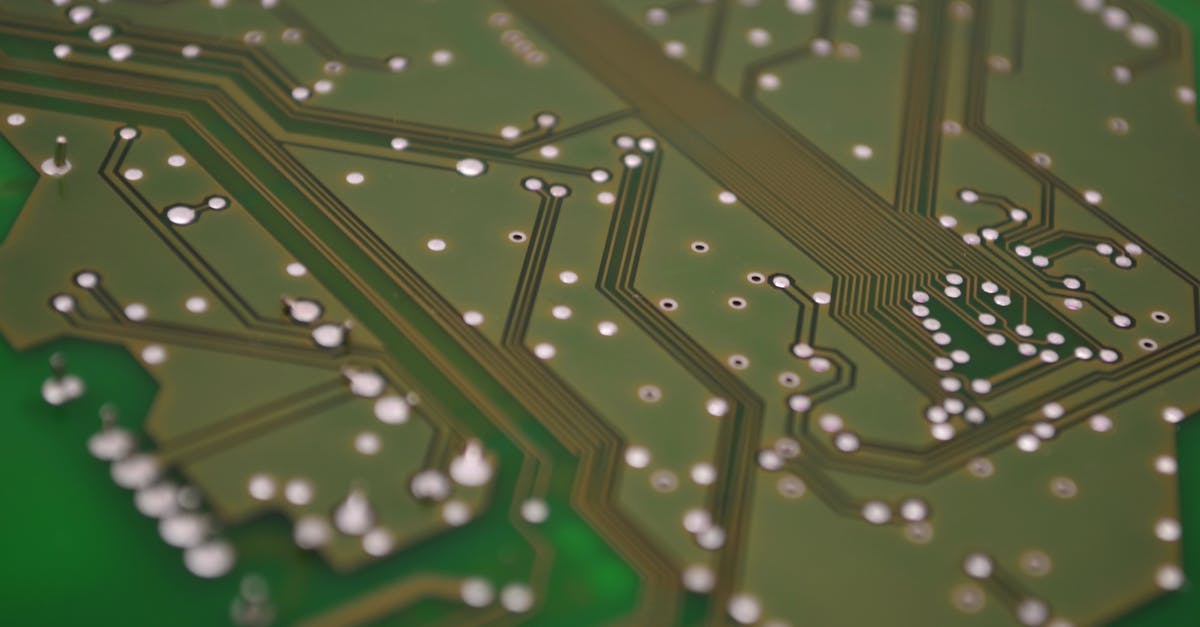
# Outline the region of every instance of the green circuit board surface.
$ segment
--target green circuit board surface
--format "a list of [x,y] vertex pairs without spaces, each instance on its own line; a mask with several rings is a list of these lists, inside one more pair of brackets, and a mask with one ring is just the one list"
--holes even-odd
[[1195,91],[1200,2],[1177,0],[4,0],[0,5],[0,426],[0,623],[11,625],[554,625],[967,626],[1200,625],[1200,313],[1200,136]]

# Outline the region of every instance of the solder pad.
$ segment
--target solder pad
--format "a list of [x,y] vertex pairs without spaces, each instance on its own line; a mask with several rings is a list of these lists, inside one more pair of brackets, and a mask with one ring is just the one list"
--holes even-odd
[[1190,0],[6,0],[0,8],[0,411],[3,426],[0,621],[14,625],[588,625],[937,626],[1200,625],[1199,544],[1183,544],[1200,520],[1200,346],[1200,128],[1197,124],[1193,29],[1200,28],[1200,6]]

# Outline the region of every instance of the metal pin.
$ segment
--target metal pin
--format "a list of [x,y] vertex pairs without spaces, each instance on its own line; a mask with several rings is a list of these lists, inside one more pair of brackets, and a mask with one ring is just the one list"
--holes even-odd
[[51,355],[49,359],[49,363],[54,379],[62,379],[66,373],[66,358],[60,353],[56,352]]
[[116,427],[117,413],[118,413],[116,407],[110,403],[106,403],[100,407],[99,412],[102,427],[106,429]]
[[55,177],[61,177],[71,170],[71,163],[67,158],[67,149],[68,143],[65,136],[60,135],[56,139],[54,152],[52,156],[41,163],[41,169],[44,174]]
[[65,167],[67,160],[67,154],[68,142],[66,137],[60,134],[56,139],[56,143],[54,155],[54,163],[57,168],[61,169]]

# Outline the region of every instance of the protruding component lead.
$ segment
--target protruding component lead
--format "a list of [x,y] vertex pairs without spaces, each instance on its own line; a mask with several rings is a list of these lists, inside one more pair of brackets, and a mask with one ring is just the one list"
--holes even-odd
[[481,443],[476,440],[471,440],[466,443],[466,447],[463,453],[451,461],[449,469],[450,474],[454,481],[462,485],[472,487],[486,484],[491,479],[493,472],[492,463],[485,455]]
[[244,627],[265,627],[274,623],[275,611],[270,598],[269,591],[266,579],[256,574],[252,574],[245,577],[241,582],[238,595],[233,602],[231,609],[231,616],[235,624]]
[[56,177],[64,175],[70,171],[71,167],[71,163],[67,158],[67,150],[68,142],[65,136],[60,135],[56,139],[54,152],[52,157],[47,159],[41,164],[41,168],[44,174]]
[[334,512],[334,525],[342,533],[353,536],[361,536],[365,534],[374,526],[375,518],[375,513],[364,491],[357,487],[352,489],[345,499],[338,505]]
[[133,437],[128,431],[116,425],[116,411],[112,406],[106,404],[100,408],[100,415],[102,426],[100,431],[90,437],[88,441],[88,449],[94,457],[106,461],[115,461],[125,458],[134,450],[135,442]]
[[386,388],[386,381],[380,374],[372,370],[361,370],[351,366],[345,366],[342,370],[343,376],[349,385],[350,390],[354,395],[367,398],[373,398],[379,396]]
[[53,374],[42,383],[42,397],[49,405],[60,406],[76,399],[83,395],[85,388],[84,382],[77,376],[66,373],[66,362],[60,353],[54,353],[50,359],[50,366]]
[[56,143],[54,155],[54,163],[57,168],[62,168],[66,167],[67,161],[67,154],[68,142],[65,136],[59,135],[56,139]]
[[347,336],[352,326],[351,322],[347,321],[341,324],[328,323],[322,324],[314,328],[311,335],[317,345],[324,348],[337,348],[343,346],[347,340]]
[[305,324],[310,324],[317,321],[323,313],[323,308],[319,302],[309,299],[297,299],[286,296],[281,297],[285,312],[294,322]]

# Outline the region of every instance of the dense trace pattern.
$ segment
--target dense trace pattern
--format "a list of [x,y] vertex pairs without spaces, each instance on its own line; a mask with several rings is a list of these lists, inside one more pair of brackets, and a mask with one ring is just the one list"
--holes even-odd
[[[54,424],[54,447],[15,455],[64,465],[72,483],[122,507],[91,516],[126,533],[110,542],[135,559],[87,564],[119,589],[143,570],[173,586],[166,596],[129,589],[121,620],[165,624],[141,612],[168,607],[174,624],[466,624],[1011,625],[1062,627],[1104,623],[1187,583],[1180,555],[1175,429],[1200,408],[1200,142],[1189,31],[1149,0],[535,0],[418,2],[290,0],[8,0],[0,11],[0,334],[37,382],[12,393],[39,398],[5,421]],[[15,611],[64,621],[74,609],[44,610],[33,577]],[[55,531],[42,527],[21,540],[37,553]],[[102,624],[109,591],[85,601]]]

